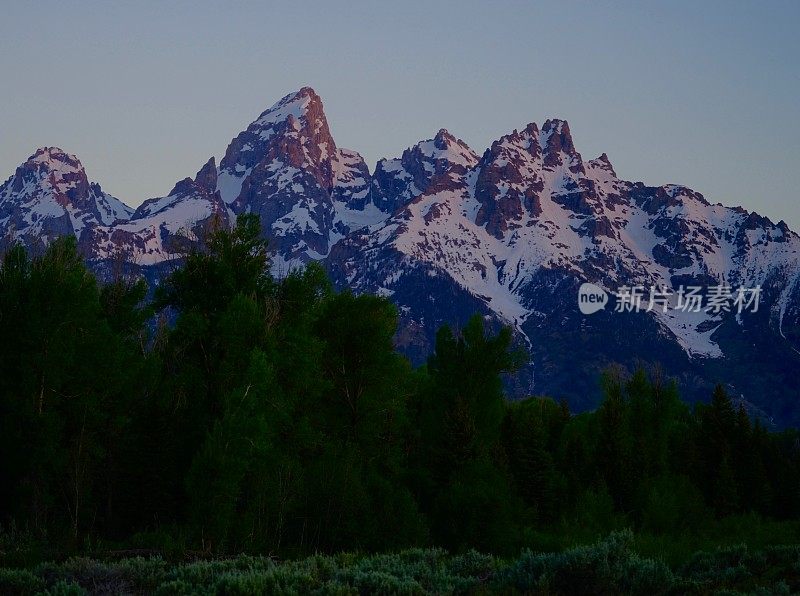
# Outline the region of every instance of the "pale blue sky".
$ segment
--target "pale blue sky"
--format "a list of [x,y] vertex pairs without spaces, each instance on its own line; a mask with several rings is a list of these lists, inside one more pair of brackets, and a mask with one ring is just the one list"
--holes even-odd
[[131,205],[167,192],[176,180],[194,173],[211,154],[220,158],[231,138],[280,96],[308,84],[321,94],[336,143],[362,152],[371,168],[378,158],[399,155],[403,149],[445,127],[480,152],[497,137],[527,123],[557,116],[569,120],[578,151],[588,158],[606,151],[621,177],[653,183],[683,183],[703,193],[711,201],[751,208],[800,230],[800,111],[798,97],[800,90],[800,2],[459,2],[323,3],[175,2],[171,3],[53,2],[4,2],[0,24],[0,178],[5,179],[37,146],[56,145],[81,157],[90,177]]

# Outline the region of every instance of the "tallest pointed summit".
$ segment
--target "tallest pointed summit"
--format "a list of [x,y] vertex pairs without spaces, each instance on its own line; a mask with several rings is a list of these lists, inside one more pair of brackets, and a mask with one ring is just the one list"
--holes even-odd
[[324,126],[327,131],[327,122],[325,117],[321,97],[310,87],[304,87],[297,91],[285,96],[271,107],[262,113],[259,117],[251,126],[268,127],[287,121],[304,121],[308,123],[314,123],[315,128]]
[[259,215],[265,236],[286,262],[299,263],[327,254],[333,241],[345,233],[354,225],[364,226],[382,214],[376,208],[364,213],[367,203],[373,203],[369,171],[361,156],[354,152],[338,148],[331,135],[321,99],[311,87],[305,87],[286,95],[264,112],[231,142],[220,164],[216,187],[221,197],[234,213],[255,213]]
[[223,199],[230,204],[238,198],[242,181],[256,166],[280,161],[281,165],[310,170],[323,186],[331,187],[331,168],[325,164],[338,151],[329,130],[321,99],[311,87],[305,87],[285,96],[264,112],[231,142],[220,164],[220,189]]

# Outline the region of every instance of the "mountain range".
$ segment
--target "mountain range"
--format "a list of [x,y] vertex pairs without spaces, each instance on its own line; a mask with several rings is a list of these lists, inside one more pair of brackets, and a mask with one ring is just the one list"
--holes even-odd
[[[681,185],[652,186],[620,179],[607,155],[587,160],[575,148],[567,121],[552,119],[504,134],[479,154],[444,128],[392,159],[381,159],[371,171],[358,152],[338,147],[331,134],[320,97],[308,86],[282,98],[233,139],[218,164],[212,156],[193,177],[180,180],[166,196],[148,199],[134,210],[89,181],[79,159],[54,146],[37,149],[0,187],[0,232],[6,244],[17,239],[35,253],[59,236],[74,234],[90,266],[101,274],[122,257],[155,284],[211,222],[231,225],[240,213],[258,213],[272,252],[275,275],[312,261],[321,261],[337,287],[385,295],[398,306],[397,346],[416,364],[424,362],[440,324],[460,326],[476,311],[492,326],[511,325],[519,347],[528,352],[528,364],[507,379],[510,395],[545,394],[567,399],[576,411],[595,407],[600,397],[598,373],[609,364],[657,366],[677,380],[686,400],[707,399],[715,382],[724,382],[747,410],[777,426],[800,425],[800,237],[785,225],[741,208],[709,203],[700,193]],[[589,316],[581,313],[578,303],[579,286],[588,281],[613,294],[634,286],[678,290],[683,286],[761,288],[758,311],[684,312],[673,308],[618,312],[611,305]]]

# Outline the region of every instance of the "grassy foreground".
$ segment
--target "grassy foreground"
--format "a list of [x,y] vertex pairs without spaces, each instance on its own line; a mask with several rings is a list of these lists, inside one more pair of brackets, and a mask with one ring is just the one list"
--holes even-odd
[[0,593],[5,594],[206,594],[454,594],[520,593],[537,594],[699,594],[726,593],[791,594],[800,591],[800,546],[772,546],[754,552],[743,546],[725,548],[712,553],[697,553],[675,570],[662,561],[641,556],[635,551],[632,532],[614,532],[602,541],[556,553],[522,552],[518,558],[503,559],[473,551],[453,556],[440,549],[410,549],[395,554],[367,555],[352,554],[318,555],[295,561],[277,561],[268,557],[241,556],[228,559],[172,564],[160,558],[128,558],[112,562],[88,558],[73,558],[61,563],[42,563],[28,569],[0,568]]

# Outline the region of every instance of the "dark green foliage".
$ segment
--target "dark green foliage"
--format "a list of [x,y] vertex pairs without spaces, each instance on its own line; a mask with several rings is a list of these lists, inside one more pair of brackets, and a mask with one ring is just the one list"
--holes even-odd
[[[0,394],[0,519],[7,522],[16,519],[41,532],[49,531],[77,541],[87,531],[110,527],[114,504],[110,490],[119,454],[117,438],[127,431],[133,398],[131,387],[148,385],[145,356],[133,335],[139,335],[143,319],[139,316],[136,297],[141,295],[141,285],[119,292],[124,298],[112,301],[109,292],[101,292],[77,252],[73,238],[54,242],[42,257],[31,261],[20,247],[12,248],[5,256],[0,271]],[[118,319],[110,320],[112,311]]]
[[417,491],[422,506],[428,515],[434,543],[454,548],[478,547],[493,550],[515,549],[519,527],[517,520],[522,512],[520,500],[511,487],[510,476],[502,461],[501,430],[506,408],[501,382],[501,373],[513,370],[518,357],[509,351],[511,338],[509,329],[504,329],[496,337],[487,336],[482,319],[476,314],[457,338],[447,326],[438,331],[435,353],[430,357],[427,368],[427,378],[418,398],[421,444],[414,467],[417,474]]
[[555,455],[556,447],[560,444],[562,430],[569,420],[569,414],[551,400],[536,398],[530,398],[507,406],[502,432],[503,444],[507,463],[514,481],[514,485],[537,525],[542,526],[550,523],[555,520],[558,506],[557,499],[564,488],[564,478],[556,469]]
[[495,337],[487,337],[481,317],[476,315],[469,322],[460,336],[455,336],[447,326],[440,329],[437,335],[435,351],[429,360],[427,369],[429,380],[426,394],[422,398],[423,420],[427,423],[423,429],[428,435],[429,443],[436,444],[434,455],[440,468],[449,468],[482,456],[489,452],[499,440],[505,406],[500,373],[511,371],[516,367],[517,359],[509,350],[511,341],[510,329],[505,328]]
[[[543,396],[508,402],[501,379],[519,363],[508,328],[490,334],[478,315],[459,331],[441,328],[427,365],[415,371],[394,348],[398,312],[385,298],[334,292],[323,269],[315,263],[274,280],[257,218],[241,215],[234,230],[213,229],[158,288],[150,301],[144,281],[121,278],[100,285],[85,267],[73,241],[61,239],[35,260],[17,246],[5,253],[0,270],[0,520],[0,563],[13,568],[68,554],[134,549],[167,557],[220,557],[244,552],[300,559],[290,564],[249,556],[172,567],[160,559],[128,559],[114,564],[79,558],[26,571],[0,572],[0,592],[105,590],[180,593],[324,592],[445,593],[498,588],[547,593],[657,593],[670,586],[678,591],[704,591],[711,584],[733,589],[796,584],[788,551],[764,551],[774,564],[747,556],[692,560],[683,577],[660,562],[662,557],[675,567],[697,548],[747,539],[758,545],[800,542],[795,521],[800,513],[800,435],[795,431],[771,433],[732,402],[722,385],[691,412],[658,370],[607,371],[600,383],[604,400],[596,411],[572,416],[566,406]],[[633,528],[595,546],[556,552],[623,528]],[[301,557],[341,551],[399,553],[374,556]],[[512,557],[534,546],[507,565],[471,549]],[[630,540],[643,549],[655,560],[636,556]],[[415,549],[434,545],[456,552]]]
[[212,318],[224,310],[232,299],[239,294],[255,297],[263,297],[272,283],[267,268],[267,245],[260,235],[258,217],[251,215],[244,215],[238,218],[236,227],[232,231],[216,228],[210,231],[203,250],[190,252],[181,267],[175,270],[165,283],[158,288],[156,304],[160,307],[170,306],[182,313],[197,312]]

